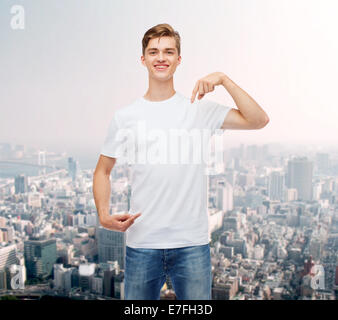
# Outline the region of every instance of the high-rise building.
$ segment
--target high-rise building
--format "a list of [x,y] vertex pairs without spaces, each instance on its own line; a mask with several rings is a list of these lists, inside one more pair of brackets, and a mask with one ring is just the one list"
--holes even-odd
[[78,173],[78,161],[75,160],[71,157],[69,157],[68,160],[68,170],[69,174],[72,178],[73,181],[75,181]]
[[284,199],[286,202],[293,201],[297,200],[298,198],[298,193],[296,188],[285,188],[284,195]]
[[320,261],[320,260],[322,256],[322,250],[323,246],[320,240],[320,239],[313,238],[310,240],[309,247],[309,252],[311,256],[312,256],[314,260],[316,260]]
[[224,254],[224,257],[228,259],[232,259],[234,255],[234,247],[222,246],[224,245],[222,245],[219,250],[219,252]]
[[17,263],[16,254],[17,248],[15,244],[11,244],[13,245],[1,246],[0,247],[0,270],[4,270],[5,268],[15,264]]
[[15,194],[24,193],[26,193],[28,190],[28,178],[23,174],[21,174],[15,177]]
[[304,201],[308,201],[312,200],[312,186],[313,166],[313,162],[308,160],[306,157],[296,157],[288,161],[288,169],[286,183],[288,188],[293,188],[297,189],[298,200]]
[[118,273],[120,274],[115,275],[113,279],[114,283],[114,295],[113,297],[117,299],[124,299],[124,273],[122,272]]
[[321,196],[322,190],[322,184],[317,182],[318,183],[314,183],[312,192],[312,196],[313,200],[319,200]]
[[264,246],[262,245],[255,245],[253,253],[254,259],[259,260],[263,260],[264,258]]
[[15,232],[13,226],[9,226],[9,227],[0,228],[0,242],[4,242],[6,243],[11,242],[13,241],[13,237]]
[[53,269],[53,265],[56,263],[57,257],[56,243],[56,239],[47,239],[45,240],[28,240],[24,242],[24,249],[25,263],[27,271],[27,278],[33,278],[38,277],[45,278],[51,275]]
[[284,185],[285,183],[284,178],[284,174],[280,172],[276,171],[272,171],[270,175],[268,181],[268,193],[270,200],[283,200],[284,198]]
[[6,273],[5,268],[4,270],[0,270],[0,290],[7,290],[7,286]]
[[54,288],[57,289],[63,289],[64,287],[63,283],[64,285],[63,279],[64,269],[62,264],[54,264]]
[[224,193],[225,181],[219,181],[217,185],[216,194],[216,202],[217,200],[216,206],[218,210],[223,210],[223,208],[225,204]]
[[103,293],[103,278],[100,276],[95,276],[93,277],[92,286],[92,292],[98,294],[98,295],[102,295]]
[[239,230],[240,226],[239,218],[235,216],[226,216],[228,217],[224,218],[224,223],[223,227],[225,231],[230,230],[236,231],[235,232]]
[[12,289],[24,289],[24,285],[26,280],[26,269],[24,265],[18,265],[14,264],[7,268],[7,271],[10,281],[8,281],[9,283],[9,287]]
[[54,264],[54,268],[53,272],[54,276],[54,288],[57,289],[64,290],[68,293],[70,291],[72,286],[71,279],[73,271],[74,268],[65,268],[64,269],[63,264]]
[[117,261],[122,269],[124,269],[125,245],[125,233],[123,232],[113,231],[99,226],[98,231],[98,256],[99,262]]
[[91,291],[92,289],[92,285],[93,279],[95,275],[95,263],[83,263],[85,264],[80,264],[79,269],[79,286],[81,287],[82,291]]
[[103,295],[107,297],[114,297],[115,292],[114,289],[114,280],[115,270],[104,270],[103,283]]
[[233,187],[225,180],[223,180],[218,182],[216,192],[217,209],[221,210],[225,212],[233,209]]
[[[10,244],[12,245],[1,246],[0,244],[0,289],[11,289],[11,277],[13,273],[11,274],[12,267],[16,268],[21,266],[16,266],[18,261],[17,256],[17,248],[15,244]],[[25,279],[25,275],[19,279],[20,281],[24,283]],[[22,275],[22,273],[19,274]]]
[[6,226],[6,222],[8,220],[4,217],[1,217],[0,215],[0,228],[4,228]]
[[71,278],[71,286],[74,287],[79,287],[79,282],[80,284],[79,279],[80,277],[78,268],[74,268],[72,269]]

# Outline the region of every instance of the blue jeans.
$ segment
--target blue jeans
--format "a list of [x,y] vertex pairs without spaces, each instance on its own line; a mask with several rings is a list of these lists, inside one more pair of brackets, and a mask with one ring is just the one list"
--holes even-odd
[[210,247],[209,243],[204,245],[191,246],[179,248],[161,249],[133,248],[126,246],[125,269],[124,279],[125,287],[125,300],[160,300],[160,291],[166,280],[166,274],[170,277],[177,300],[211,300],[211,289],[212,279],[211,266]]

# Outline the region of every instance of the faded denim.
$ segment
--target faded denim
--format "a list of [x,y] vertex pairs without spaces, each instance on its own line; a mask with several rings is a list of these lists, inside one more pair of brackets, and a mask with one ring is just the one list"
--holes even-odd
[[160,300],[160,291],[166,280],[166,274],[170,277],[177,300],[211,300],[211,289],[212,279],[210,249],[209,243],[204,245],[191,246],[179,248],[161,249],[137,248],[133,248],[126,246],[125,267],[124,281],[125,285],[125,300]]

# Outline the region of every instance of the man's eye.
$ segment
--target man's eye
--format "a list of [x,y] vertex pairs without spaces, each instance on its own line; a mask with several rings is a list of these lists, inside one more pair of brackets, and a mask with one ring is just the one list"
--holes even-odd
[[[167,53],[172,54],[174,53],[170,51]],[[154,54],[156,52],[150,52],[150,54]]]

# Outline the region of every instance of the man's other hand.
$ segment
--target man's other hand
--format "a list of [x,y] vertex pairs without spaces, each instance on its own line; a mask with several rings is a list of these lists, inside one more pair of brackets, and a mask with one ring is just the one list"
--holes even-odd
[[101,225],[105,228],[115,231],[125,232],[134,222],[141,214],[142,213],[133,214],[135,215],[131,214],[125,213],[127,214],[115,214],[107,216],[106,216],[100,220]]

